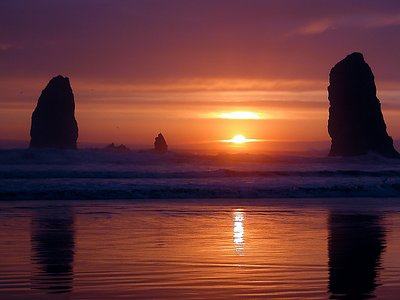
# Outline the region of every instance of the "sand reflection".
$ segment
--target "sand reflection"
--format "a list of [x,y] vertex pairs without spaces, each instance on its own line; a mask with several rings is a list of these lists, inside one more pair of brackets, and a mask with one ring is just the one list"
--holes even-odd
[[386,230],[382,224],[381,217],[377,215],[364,215],[340,214],[330,213],[328,224],[329,234],[328,244],[329,262],[329,290],[331,293],[331,299],[367,299],[376,297],[375,292],[376,287],[379,285],[378,276],[381,269],[381,257],[386,245]]
[[245,228],[244,224],[245,218],[245,214],[243,211],[237,210],[233,212],[233,221],[234,219],[233,226],[233,241],[235,249],[235,252],[239,255],[243,255],[244,248],[245,242]]

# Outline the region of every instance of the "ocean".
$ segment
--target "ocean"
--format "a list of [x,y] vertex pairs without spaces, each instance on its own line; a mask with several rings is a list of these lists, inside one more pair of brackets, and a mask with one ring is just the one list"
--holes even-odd
[[236,154],[200,155],[173,152],[162,154],[149,151],[142,151],[118,153],[95,150],[65,151],[47,150],[0,150],[0,200],[33,200],[56,199],[60,200],[138,199],[213,198],[292,198],[335,197],[400,197],[400,161],[372,155],[354,158],[339,158],[325,157]]
[[307,299],[397,299],[400,292],[400,176],[400,162],[371,155],[355,158],[342,158],[237,154],[201,155],[174,152],[162,154],[146,151],[113,153],[97,150],[63,151],[1,150],[0,155],[0,299]]

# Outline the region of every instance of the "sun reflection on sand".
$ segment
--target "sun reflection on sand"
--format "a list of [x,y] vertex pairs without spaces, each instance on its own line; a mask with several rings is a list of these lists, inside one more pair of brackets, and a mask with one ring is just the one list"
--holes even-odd
[[244,226],[245,214],[243,211],[237,210],[233,213],[234,224],[233,225],[233,239],[235,250],[238,256],[239,255],[243,255],[244,247],[245,239],[244,241],[245,230]]

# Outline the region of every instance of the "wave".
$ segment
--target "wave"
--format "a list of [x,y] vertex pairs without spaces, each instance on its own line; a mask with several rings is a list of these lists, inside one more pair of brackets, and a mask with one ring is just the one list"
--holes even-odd
[[69,151],[43,150],[38,151],[26,150],[1,150],[0,155],[0,199],[5,200],[32,199],[157,199],[180,198],[295,198],[334,197],[400,197],[400,162],[371,155],[354,158],[346,158],[277,156],[240,154],[200,155],[185,153],[168,153],[164,155],[150,151],[143,151],[124,153],[113,153],[97,150]]
[[335,198],[372,197],[377,198],[400,197],[400,182],[391,184],[379,185],[345,185],[323,186],[289,186],[275,187],[253,188],[237,187],[199,186],[150,186],[138,186],[127,188],[88,188],[76,187],[75,189],[65,188],[38,190],[0,191],[0,200],[97,200],[120,199],[197,199],[201,198],[208,199],[225,199],[229,198],[242,199],[281,198]]
[[60,170],[34,171],[6,170],[0,171],[0,179],[30,179],[34,178],[38,179],[51,178],[71,178],[94,179],[98,178],[121,179],[149,179],[194,178],[219,178],[242,177],[265,177],[269,178],[276,177],[322,177],[326,178],[339,177],[355,177],[359,178],[363,177],[400,178],[400,170],[366,171],[357,170],[313,171],[238,171],[227,169],[219,169],[219,170],[199,172],[194,171],[186,172],[146,172],[124,171],[68,171]]

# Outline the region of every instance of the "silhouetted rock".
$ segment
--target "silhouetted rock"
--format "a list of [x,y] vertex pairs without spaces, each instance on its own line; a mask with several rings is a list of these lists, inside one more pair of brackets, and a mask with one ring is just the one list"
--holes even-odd
[[32,116],[31,130],[30,133],[31,137],[30,148],[49,148],[76,149],[77,145],[76,143],[78,136],[78,126],[74,114],[75,108],[74,97],[70,83],[67,77],[58,76],[53,78],[42,92]]
[[126,152],[130,151],[130,149],[124,145],[122,144],[121,144],[118,146],[117,147],[114,143],[110,143],[112,144],[107,145],[104,149],[108,151],[117,152]]
[[374,80],[374,76],[369,66],[365,61],[361,53],[352,53],[333,67],[330,73],[330,84],[328,88],[330,105],[329,111],[328,132],[332,139],[330,156],[349,156],[362,155],[372,151],[387,157],[400,157],[399,153],[394,149],[392,138],[387,134],[384,119],[381,111],[380,102],[376,95],[376,88]]
[[154,148],[155,150],[160,152],[164,152],[168,151],[168,146],[162,134],[160,132],[156,138],[155,137]]

